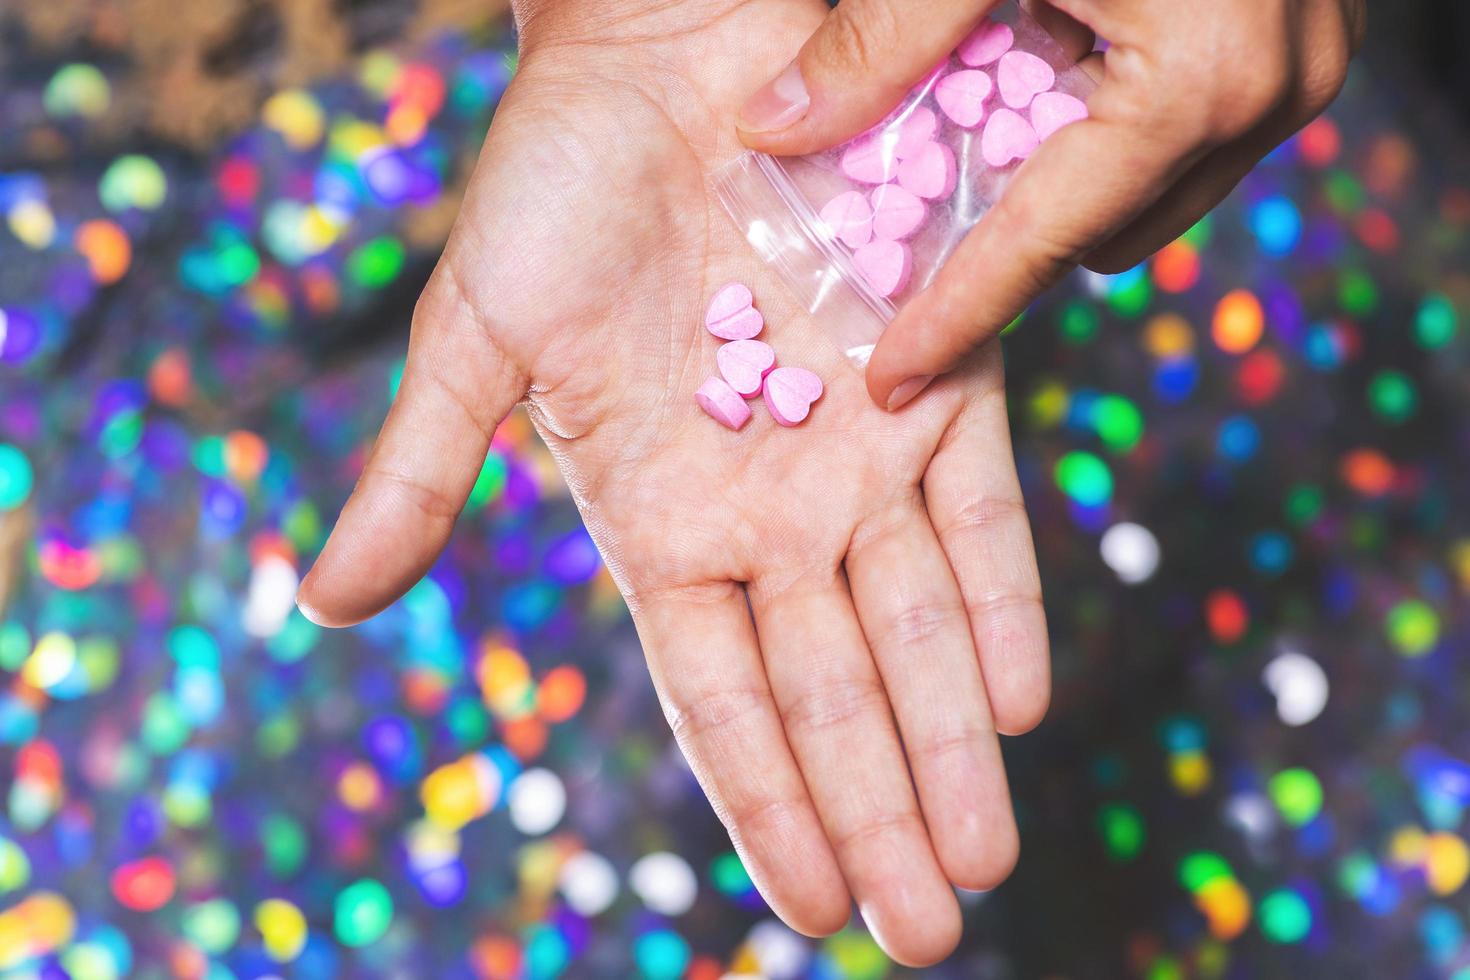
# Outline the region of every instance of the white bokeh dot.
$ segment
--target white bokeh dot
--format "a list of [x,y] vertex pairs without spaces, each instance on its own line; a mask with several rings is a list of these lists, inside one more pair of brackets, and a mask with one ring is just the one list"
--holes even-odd
[[596,916],[607,909],[617,897],[619,886],[616,870],[606,858],[593,852],[585,851],[571,857],[563,864],[559,878],[559,887],[564,898],[573,910],[584,917]]
[[771,980],[789,980],[804,974],[811,958],[811,944],[777,919],[766,919],[755,925],[747,938],[747,944],[763,975]]
[[640,859],[630,868],[629,885],[649,909],[667,916],[680,916],[692,906],[698,891],[697,879],[689,865],[680,856],[667,852],[655,852]]
[[1262,681],[1275,696],[1278,716],[1283,723],[1290,726],[1302,726],[1320,716],[1328,700],[1329,686],[1325,672],[1315,660],[1299,652],[1289,651],[1277,656],[1267,664],[1262,673]]
[[1146,527],[1130,522],[1124,522],[1112,526],[1103,534],[1100,543],[1101,558],[1118,576],[1125,584],[1140,584],[1153,576],[1160,562],[1160,547],[1156,538]]
[[509,815],[514,826],[522,833],[533,836],[549,832],[561,819],[566,809],[566,792],[560,779],[555,773],[543,768],[533,768],[522,773],[511,785],[508,798]]

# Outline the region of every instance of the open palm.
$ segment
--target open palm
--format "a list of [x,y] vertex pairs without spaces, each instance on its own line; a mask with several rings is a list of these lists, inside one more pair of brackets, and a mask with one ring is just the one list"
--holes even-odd
[[[1034,556],[1010,453],[999,354],[993,348],[894,415],[871,404],[862,377],[753,255],[708,191],[708,174],[739,153],[733,117],[752,86],[787,62],[827,9],[819,0],[706,3],[679,25],[606,22],[604,44],[565,39],[532,46],[500,107],[452,238],[416,312],[404,382],[361,480],[300,596],[313,619],[340,626],[372,615],[418,580],[443,548],[502,417],[521,399],[554,454],[637,624],[656,687],[679,742],[764,897],[796,929],[815,935],[841,928],[855,899],[870,929],[897,960],[923,964],[948,954],[960,931],[951,887],[989,888],[1009,873],[1018,848],[996,733],[1029,729],[1044,711],[1050,681]],[[824,379],[827,392],[800,428],[780,428],[761,405],[741,432],[727,431],[697,409],[692,392],[714,371],[717,342],[702,327],[703,306],[719,286],[735,279],[752,286],[780,364],[808,367]]]

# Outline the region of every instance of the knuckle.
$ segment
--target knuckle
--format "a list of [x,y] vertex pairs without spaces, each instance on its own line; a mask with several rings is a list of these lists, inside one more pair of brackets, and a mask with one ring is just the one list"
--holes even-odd
[[870,77],[888,68],[893,60],[885,55],[885,47],[897,32],[896,17],[888,4],[881,2],[840,4],[832,14],[821,53],[826,63],[863,77]]
[[856,723],[872,723],[872,719],[882,717],[887,707],[885,693],[875,677],[825,682],[820,678],[814,678],[811,687],[782,712],[791,730],[809,733],[818,733]]
[[1038,592],[1015,589],[1003,589],[966,596],[965,607],[973,623],[982,624],[977,631],[982,633],[981,641],[988,646],[1010,647],[1021,642],[1023,637],[1015,614],[1034,611],[1043,609],[1042,598]]
[[984,535],[1017,521],[1024,520],[1026,516],[1023,501],[1013,496],[984,496],[974,498],[963,505],[945,522],[940,532],[942,537],[974,533]]
[[927,731],[912,740],[911,753],[915,760],[933,768],[946,757],[959,753],[971,753],[987,733],[972,725],[939,726],[932,731]]
[[962,606],[955,603],[921,601],[908,605],[895,615],[884,632],[881,642],[899,648],[923,645],[943,635],[956,619],[964,614]]
[[883,836],[923,831],[917,812],[905,809],[870,814],[833,834],[833,844],[839,853],[849,853]]
[[425,517],[437,522],[452,522],[457,518],[460,508],[459,504],[437,488],[413,476],[369,464],[364,471],[363,480],[381,483],[386,487],[389,499],[394,501],[390,508],[396,510],[401,506],[418,512]]
[[758,713],[771,707],[771,696],[768,690],[751,688],[732,688],[705,692],[682,702],[669,698],[664,711],[670,727],[681,746],[701,741],[712,733],[719,732],[732,736],[748,728],[750,719]]

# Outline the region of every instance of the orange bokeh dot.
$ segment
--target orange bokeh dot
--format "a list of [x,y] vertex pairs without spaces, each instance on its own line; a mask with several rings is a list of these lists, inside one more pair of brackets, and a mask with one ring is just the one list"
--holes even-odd
[[545,750],[548,737],[548,727],[542,720],[534,716],[528,716],[503,722],[501,733],[505,746],[519,761],[526,762],[536,758]]
[[1231,644],[1243,637],[1249,624],[1249,613],[1242,599],[1235,592],[1225,589],[1212,591],[1206,598],[1206,621],[1211,634],[1218,643]]
[[34,740],[27,743],[16,752],[14,764],[16,777],[53,785],[61,783],[62,767],[60,756],[57,751],[48,741]]
[[1258,298],[1248,290],[1238,289],[1225,295],[1216,307],[1212,327],[1212,336],[1218,347],[1227,353],[1242,354],[1250,350],[1260,341],[1264,328],[1264,313]]
[[1344,456],[1340,468],[1341,477],[1352,489],[1366,496],[1377,497],[1384,495],[1390,490],[1395,479],[1395,467],[1383,454],[1375,450],[1365,448],[1352,451]]
[[237,430],[230,433],[224,440],[224,458],[226,467],[233,479],[239,482],[252,481],[259,477],[269,457],[269,449],[264,439],[255,433],[244,430]]
[[150,367],[148,381],[150,392],[156,401],[171,407],[178,407],[188,402],[192,395],[192,369],[187,355],[181,348],[169,348],[160,354]]
[[1185,241],[1176,240],[1159,251],[1153,259],[1153,277],[1155,285],[1165,293],[1183,293],[1198,283],[1201,262],[1195,249]]
[[470,957],[474,971],[481,980],[512,980],[520,974],[522,955],[520,947],[514,940],[505,937],[491,936],[480,939],[474,945]]
[[127,271],[131,263],[132,251],[130,242],[120,227],[113,222],[99,219],[83,223],[77,230],[74,241],[77,252],[87,259],[93,277],[97,282],[106,285],[118,282]]
[[135,911],[154,911],[166,904],[173,896],[175,888],[174,870],[167,861],[159,857],[148,857],[121,866],[114,871],[111,880],[112,891],[119,902],[126,907]]
[[540,714],[547,722],[556,723],[568,720],[579,711],[585,699],[586,681],[581,672],[574,666],[564,665],[553,669],[542,680],[537,692],[537,706]]

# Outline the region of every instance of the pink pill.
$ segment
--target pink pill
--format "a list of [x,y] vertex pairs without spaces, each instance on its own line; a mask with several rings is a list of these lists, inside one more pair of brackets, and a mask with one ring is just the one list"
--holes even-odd
[[897,134],[894,143],[894,155],[901,161],[921,151],[928,142],[933,139],[938,130],[938,119],[933,111],[923,106],[915,106],[901,119],[890,125],[889,131]]
[[921,198],[933,200],[947,198],[955,188],[957,180],[957,165],[953,151],[948,145],[930,141],[922,151],[901,162],[898,168],[898,183],[905,189]]
[[844,151],[840,164],[842,172],[850,178],[861,183],[878,184],[886,183],[894,176],[897,166],[896,141],[876,136],[864,136],[857,139]]
[[875,238],[896,241],[907,237],[920,227],[927,217],[927,208],[923,200],[900,186],[893,184],[886,184],[874,189],[871,199],[873,212],[872,227]]
[[1008,25],[987,19],[961,43],[955,53],[966,66],[973,67],[987,65],[995,61],[1011,48],[1014,42],[1014,33]]
[[1014,160],[1024,160],[1040,145],[1035,130],[1021,115],[1009,109],[1001,108],[992,113],[985,126],[981,141],[981,152],[986,163],[993,167],[1002,167]]
[[1088,112],[1086,104],[1073,96],[1058,92],[1045,92],[1036,96],[1032,103],[1029,111],[1031,123],[1039,140],[1044,141],[1055,132],[1065,126],[1088,117]]
[[1029,105],[1035,96],[1052,88],[1055,82],[1055,73],[1051,65],[1041,58],[1024,51],[1010,51],[1001,58],[997,73],[997,85],[1003,101],[1013,109],[1022,109]]
[[775,351],[768,345],[758,340],[739,340],[721,345],[716,354],[717,365],[723,378],[734,391],[746,398],[753,397],[760,392],[764,378],[775,366]]
[[749,419],[752,413],[744,398],[722,379],[717,377],[709,377],[695,393],[695,400],[707,414],[731,430],[739,430]]
[[935,100],[947,117],[960,127],[971,128],[979,124],[984,116],[986,101],[992,93],[993,83],[985,72],[974,70],[963,70],[948,75],[937,84],[935,91]]
[[855,248],[867,244],[873,236],[873,211],[866,196],[858,191],[847,191],[836,196],[821,209],[820,219],[831,235],[850,247]]
[[765,402],[771,414],[780,425],[796,426],[807,418],[812,404],[822,396],[824,388],[820,378],[814,373],[806,369],[794,367],[782,367],[774,370],[766,378],[763,390]]
[[707,329],[717,337],[727,340],[740,340],[753,338],[760,333],[763,327],[763,316],[752,307],[753,297],[749,288],[740,283],[729,283],[716,292],[707,310],[705,321]]
[[901,242],[886,240],[877,240],[855,251],[853,258],[859,272],[880,296],[889,297],[901,291],[908,283],[912,270],[911,254],[907,246]]

